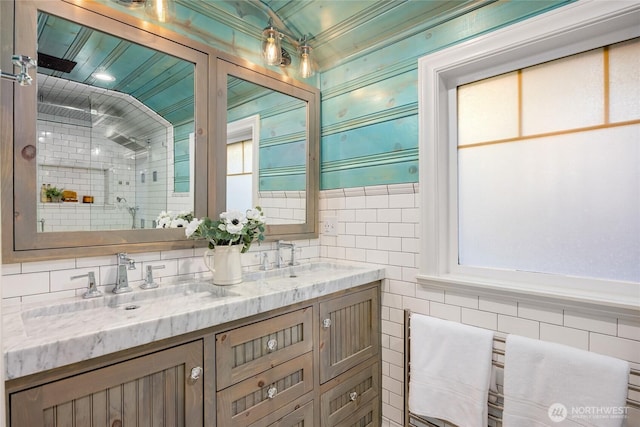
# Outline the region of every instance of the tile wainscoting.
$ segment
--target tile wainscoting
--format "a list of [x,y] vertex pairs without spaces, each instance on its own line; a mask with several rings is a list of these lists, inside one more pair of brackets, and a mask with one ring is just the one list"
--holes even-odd
[[[386,265],[386,279],[383,283],[382,295],[383,427],[399,427],[403,425],[404,389],[404,348],[403,337],[405,309],[440,318],[493,330],[501,335],[514,334],[563,344],[628,360],[634,369],[640,368],[640,312],[635,316],[613,310],[596,311],[569,304],[542,304],[526,297],[495,296],[479,293],[444,290],[419,284],[416,280],[419,259],[420,219],[418,184],[404,184],[321,191],[320,220],[327,217],[337,217],[338,236],[320,236],[320,257],[369,262]],[[627,426],[640,426],[640,413],[630,410]]]

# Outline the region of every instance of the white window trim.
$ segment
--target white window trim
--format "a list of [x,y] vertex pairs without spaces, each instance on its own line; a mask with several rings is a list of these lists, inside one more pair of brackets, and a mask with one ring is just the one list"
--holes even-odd
[[421,203],[424,219],[422,229],[420,268],[417,282],[445,288],[473,289],[477,292],[499,293],[549,301],[618,309],[637,314],[640,307],[640,283],[621,282],[571,277],[558,275],[458,266],[457,229],[457,147],[449,141],[457,141],[455,121],[456,107],[456,86],[609,44],[640,36],[640,4],[635,1],[591,1],[583,0],[560,8],[429,55],[419,60],[419,124]]

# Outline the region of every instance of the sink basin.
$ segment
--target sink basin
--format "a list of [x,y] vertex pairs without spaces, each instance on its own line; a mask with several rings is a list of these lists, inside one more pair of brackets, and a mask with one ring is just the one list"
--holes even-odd
[[307,263],[294,266],[286,266],[265,271],[260,271],[245,273],[244,280],[249,280],[253,281],[286,278],[293,278],[309,276],[321,274],[323,276],[327,274],[343,274],[355,272],[360,268],[356,265],[345,265],[337,263],[327,262],[315,262],[313,263]]
[[314,262],[264,271],[244,273],[242,284],[234,286],[217,286],[207,282],[195,281],[176,284],[161,284],[157,289],[143,290],[134,285],[132,292],[120,294],[106,293],[100,297],[86,300],[78,297],[54,304],[45,304],[29,307],[23,307],[20,311],[23,329],[27,336],[51,339],[68,337],[68,331],[80,331],[81,335],[129,327],[133,324],[139,324],[177,316],[184,316],[210,308],[219,307],[259,295],[283,294],[288,298],[295,298],[297,294],[290,291],[302,286],[308,286],[322,282],[339,284],[345,279],[351,281],[361,271],[369,271],[370,267],[335,262]]
[[150,313],[156,307],[162,306],[162,311],[178,310],[198,303],[203,304],[237,295],[226,288],[218,287],[206,282],[191,282],[182,284],[162,285],[158,288],[144,291],[134,286],[132,293],[114,294],[106,293],[101,297],[90,299],[76,299],[58,304],[49,305],[25,310],[21,313],[23,322],[27,335],[42,335],[43,330],[50,330],[52,334],[64,329],[66,325],[80,322],[116,324],[127,316],[140,315],[145,312]]

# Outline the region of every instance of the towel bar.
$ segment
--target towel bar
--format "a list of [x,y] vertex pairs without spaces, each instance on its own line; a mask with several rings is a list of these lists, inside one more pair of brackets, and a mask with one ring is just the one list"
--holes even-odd
[[[410,412],[408,403],[409,399],[410,357],[410,341],[411,337],[410,332],[410,310],[404,310],[404,415],[404,427],[434,427],[451,426],[451,424],[442,424],[443,422],[436,420],[431,420]],[[489,426],[502,426],[502,420],[503,402],[504,396],[502,393],[490,390],[488,404],[489,412],[488,417],[489,421]],[[506,343],[506,338],[499,336],[494,336],[494,340],[492,365],[503,370],[504,364],[500,359],[505,356],[504,347]],[[630,373],[630,378],[637,377],[635,380],[630,380],[628,387],[629,392],[638,393],[640,393],[640,382],[640,370],[631,368]],[[640,400],[630,397],[630,393],[627,402],[627,406],[636,409],[640,410]]]

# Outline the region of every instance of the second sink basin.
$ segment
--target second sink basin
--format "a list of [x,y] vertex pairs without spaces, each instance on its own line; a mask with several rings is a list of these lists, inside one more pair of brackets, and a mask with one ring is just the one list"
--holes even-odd
[[34,333],[41,334],[44,329],[54,332],[70,323],[81,322],[116,322],[125,315],[130,315],[160,304],[167,309],[180,309],[196,302],[205,304],[213,300],[217,300],[236,295],[231,290],[203,282],[189,282],[178,284],[161,284],[157,289],[142,290],[135,286],[132,292],[121,294],[106,293],[100,297],[89,299],[83,299],[77,298],[69,301],[28,309],[22,312],[22,319],[28,336]]

